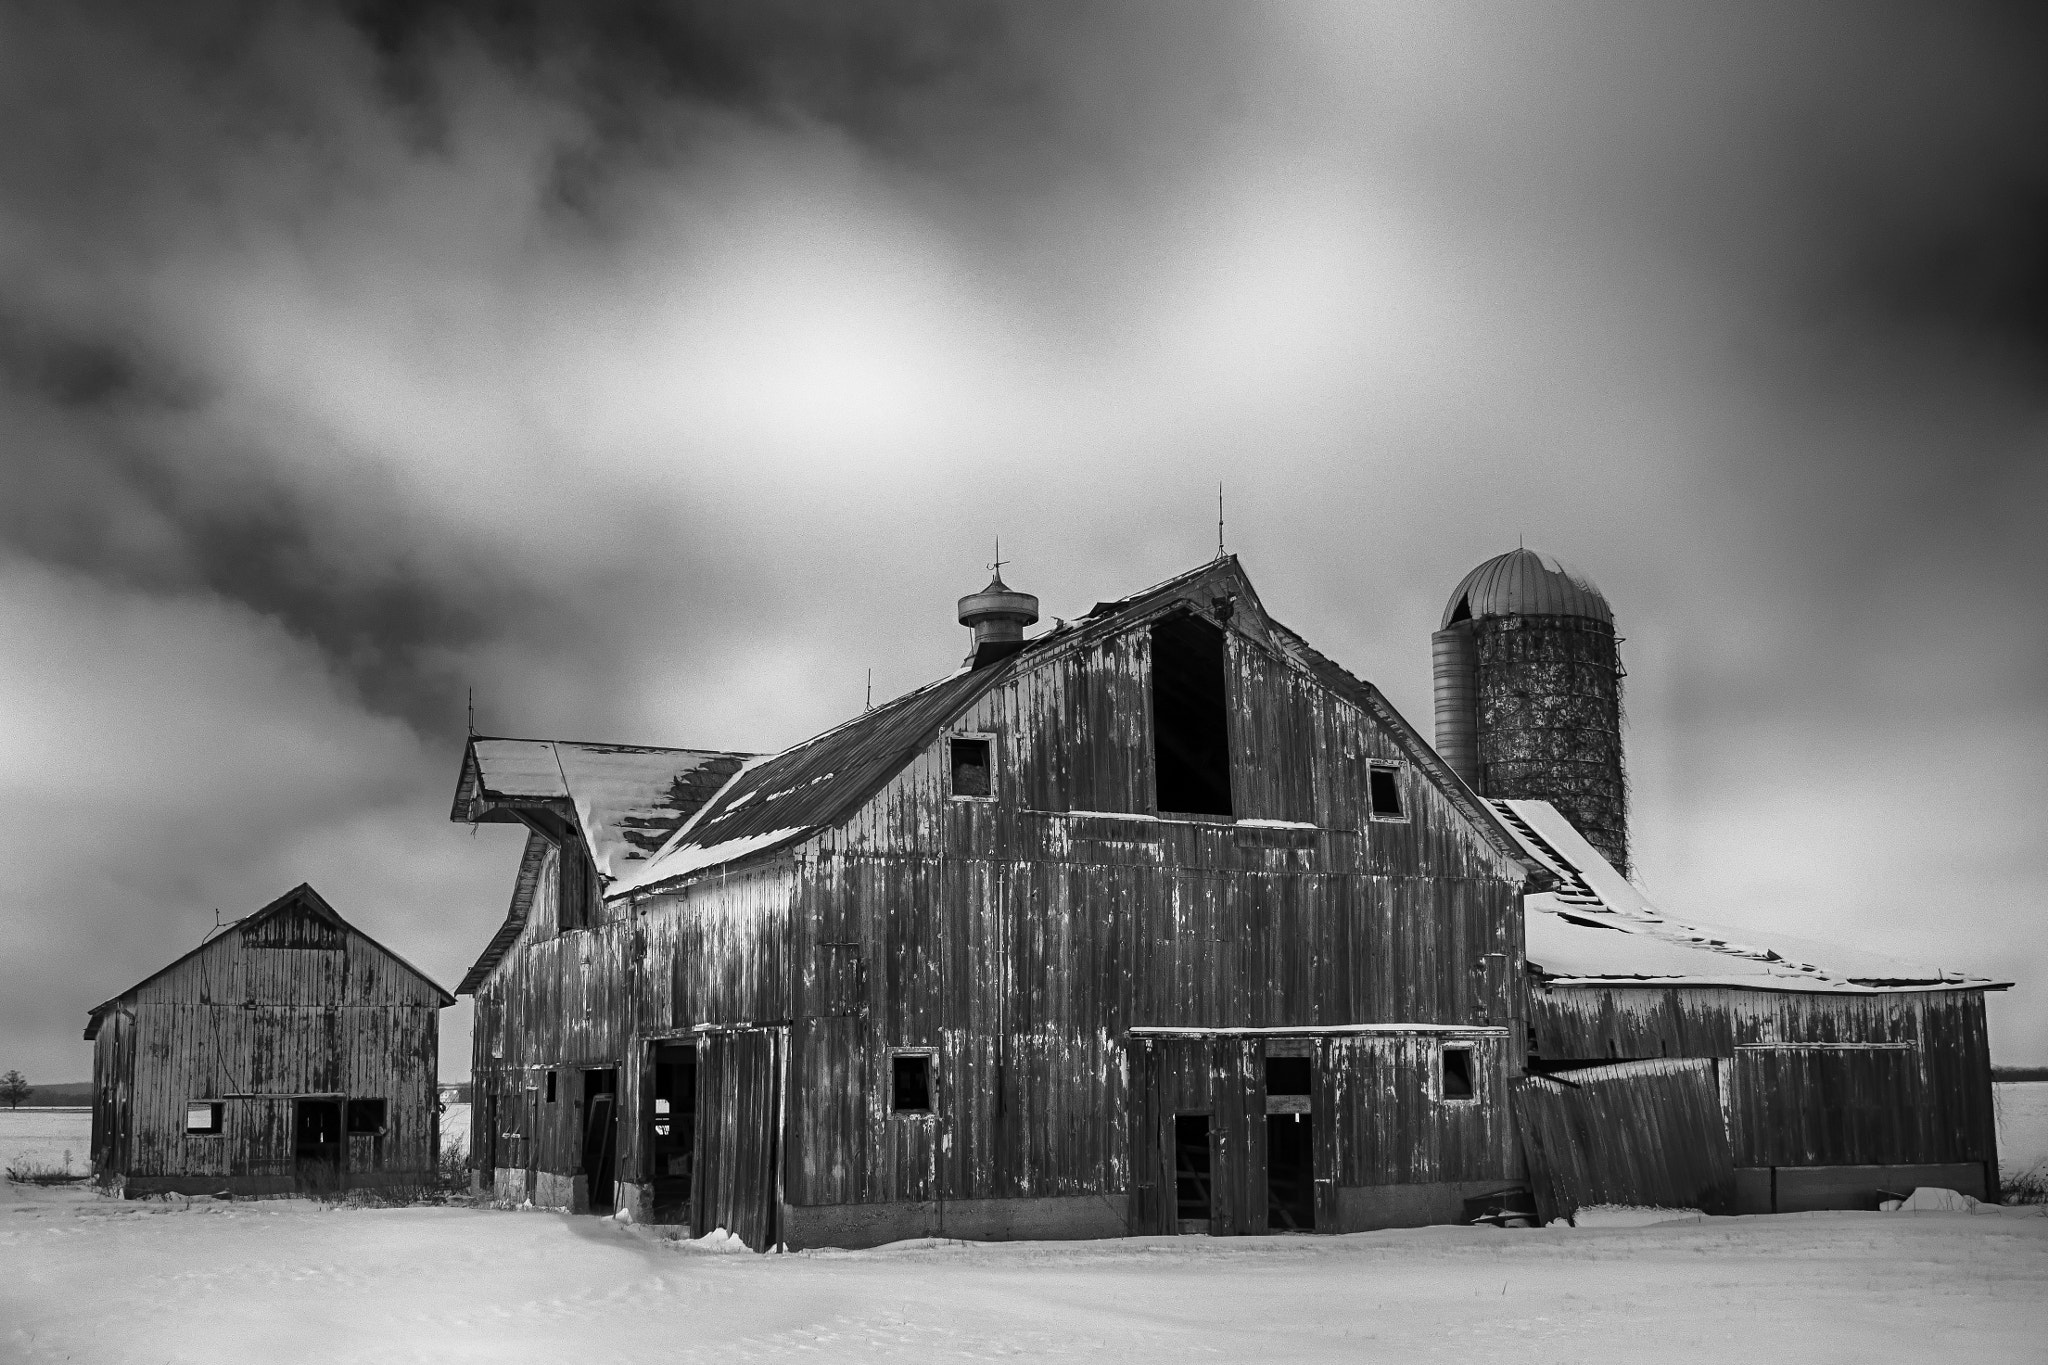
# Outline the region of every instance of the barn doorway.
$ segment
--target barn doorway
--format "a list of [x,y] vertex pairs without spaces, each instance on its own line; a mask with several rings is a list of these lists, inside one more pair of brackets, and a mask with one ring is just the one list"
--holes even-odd
[[1182,1234],[1209,1232],[1213,1208],[1212,1161],[1210,1118],[1209,1114],[1177,1114],[1174,1119],[1174,1189],[1177,1229]]
[[608,1068],[583,1071],[584,1127],[582,1146],[582,1170],[586,1177],[588,1210],[592,1213],[611,1214],[615,1207],[617,1132],[617,1070]]
[[294,1179],[299,1192],[319,1196],[337,1191],[341,1185],[343,1143],[342,1108],[339,1099],[300,1099],[295,1102],[294,1129]]
[[704,1034],[698,1055],[699,1139],[692,1181],[690,1226],[699,1235],[724,1227],[752,1250],[767,1251],[778,1241],[777,1209],[780,1193],[776,1174],[780,1160],[782,1032],[772,1028],[744,1028]]
[[664,1044],[654,1046],[652,1099],[647,1146],[650,1161],[651,1221],[661,1224],[688,1223],[696,1154],[697,1082],[697,1051],[694,1043]]
[[1274,1050],[1288,1045],[1271,1043],[1265,1060],[1267,1229],[1271,1231],[1313,1231],[1315,1226],[1314,1169],[1313,1057],[1306,1055],[1274,1055]]

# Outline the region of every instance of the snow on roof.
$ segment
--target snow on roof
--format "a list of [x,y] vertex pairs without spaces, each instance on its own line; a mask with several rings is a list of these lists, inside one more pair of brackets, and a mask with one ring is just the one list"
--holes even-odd
[[1495,800],[1490,803],[1528,853],[1558,878],[1555,888],[1525,897],[1527,959],[1553,985],[1663,984],[1850,993],[1881,991],[1996,987],[2005,984],[1910,964],[1875,953],[1770,934],[1770,947],[1746,931],[1723,930],[1692,921],[1682,923],[1663,914],[1621,874],[1547,801]]
[[597,869],[608,885],[631,877],[657,848],[739,769],[749,755],[727,752],[544,740],[474,737],[457,797],[454,819],[487,819],[486,811],[508,804],[567,803],[574,811]]

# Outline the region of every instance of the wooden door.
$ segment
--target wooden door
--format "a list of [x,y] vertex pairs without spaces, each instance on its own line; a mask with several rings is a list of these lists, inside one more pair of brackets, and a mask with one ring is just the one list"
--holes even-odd
[[757,1252],[770,1249],[776,1242],[781,1119],[780,1094],[782,1043],[779,1031],[764,1028],[709,1034],[701,1041],[697,1071],[697,1161],[691,1196],[691,1227],[698,1235],[722,1227]]

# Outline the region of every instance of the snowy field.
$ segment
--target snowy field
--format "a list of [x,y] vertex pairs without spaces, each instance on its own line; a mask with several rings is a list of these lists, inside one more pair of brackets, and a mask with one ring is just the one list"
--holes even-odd
[[[1327,1238],[1145,1239],[1085,1244],[927,1245],[769,1257],[718,1253],[601,1219],[456,1208],[355,1209],[302,1202],[108,1201],[83,1190],[0,1186],[0,1361],[159,1362],[697,1360],[1107,1360],[1123,1365],[1208,1359],[1373,1360],[1701,1361],[2040,1360],[2048,1328],[2048,1219],[2038,1207],[1977,1214],[1810,1214],[1629,1227],[1510,1231],[1444,1228]],[[2048,1155],[2048,1083],[2001,1087],[2001,1137],[2009,1171]],[[0,1155],[83,1153],[86,1116],[82,1111],[0,1112]]]
[[19,1168],[25,1163],[51,1169],[66,1169],[85,1175],[90,1169],[90,1111],[85,1109],[22,1109],[0,1110],[0,1169]]
[[2035,1210],[1977,1214],[1809,1214],[1593,1230],[1433,1229],[1324,1238],[1142,1239],[1100,1243],[912,1244],[878,1250],[757,1257],[664,1242],[608,1220],[455,1208],[331,1209],[301,1201],[116,1203],[79,1191],[9,1190],[0,1201],[0,1360],[128,1363],[484,1361],[1087,1360],[1129,1365],[1197,1360],[1694,1362],[2039,1361],[2048,1327],[2048,1219]]
[[2008,1178],[2033,1170],[2048,1172],[2048,1082],[1998,1084],[1994,1087],[1998,1122],[1999,1162],[2002,1178]]

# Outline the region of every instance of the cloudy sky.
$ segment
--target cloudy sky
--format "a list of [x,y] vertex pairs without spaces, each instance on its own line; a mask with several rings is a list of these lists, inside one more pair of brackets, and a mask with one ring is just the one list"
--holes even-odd
[[[964,649],[952,599],[979,586],[998,533],[1012,581],[1067,617],[1211,555],[1216,482],[1228,485],[1229,537],[1272,611],[1428,724],[1429,632],[1460,575],[1520,539],[1584,570],[1612,599],[1624,635],[1640,879],[1667,908],[2019,980],[1991,1015],[1998,1060],[2048,1063],[2048,536],[2048,98],[2043,21],[2020,6],[998,5],[896,5],[8,5],[0,18],[0,785],[0,1060],[46,1082],[87,1076],[86,1009],[298,882],[451,985],[504,914],[520,836],[448,823],[470,687],[485,732],[745,749],[789,744],[859,708],[951,669]],[[467,1006],[445,1017],[444,1075],[467,1075]]]

